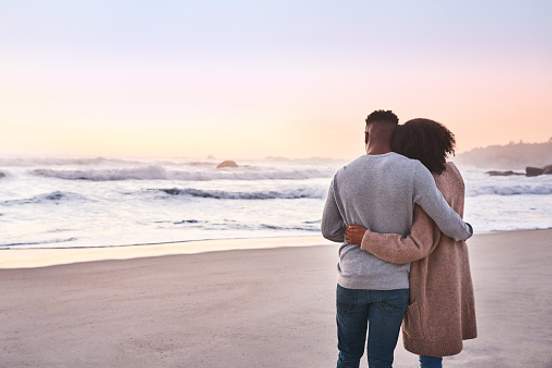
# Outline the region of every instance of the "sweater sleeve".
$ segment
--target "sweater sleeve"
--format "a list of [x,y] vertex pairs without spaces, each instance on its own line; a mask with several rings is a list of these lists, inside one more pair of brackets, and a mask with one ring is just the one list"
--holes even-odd
[[321,224],[321,231],[324,238],[336,242],[344,242],[345,226],[344,221],[340,213],[337,205],[335,192],[336,190],[335,176],[329,189],[323,213]]
[[473,230],[470,225],[464,222],[458,213],[455,212],[446,201],[444,197],[437,187],[434,179],[430,172],[419,162],[415,168],[414,181],[414,203],[420,205],[423,209],[435,222],[441,231],[446,235],[458,241],[462,240],[466,240],[473,235]]
[[410,235],[404,237],[398,234],[390,234],[378,233],[367,230],[364,235],[361,245],[361,249],[368,252],[381,259],[387,262],[395,264],[405,264],[417,261],[426,257],[434,250],[440,239],[440,231],[436,228],[435,224],[427,214],[418,206],[415,206],[414,221]]

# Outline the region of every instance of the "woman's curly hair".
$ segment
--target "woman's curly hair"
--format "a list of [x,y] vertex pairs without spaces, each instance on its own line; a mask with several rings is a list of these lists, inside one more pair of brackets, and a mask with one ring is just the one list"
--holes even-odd
[[417,118],[409,121],[397,127],[393,135],[392,142],[392,150],[407,157],[418,160],[428,168],[433,173],[440,174],[446,170],[446,163],[447,157],[455,152],[455,136],[448,128],[437,122],[429,119]]

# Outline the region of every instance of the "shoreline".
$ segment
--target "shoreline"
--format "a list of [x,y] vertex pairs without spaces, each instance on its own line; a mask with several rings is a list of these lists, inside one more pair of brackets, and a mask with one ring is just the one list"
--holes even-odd
[[[110,246],[74,247],[60,247],[16,248],[0,249],[0,269],[17,269],[46,267],[69,264],[115,260],[125,260],[186,254],[194,254],[222,252],[237,250],[271,249],[297,247],[327,246],[338,244],[325,239],[319,235],[311,235],[307,236],[283,236],[247,238],[208,239],[181,241],[174,241],[130,244]],[[552,228],[544,229],[504,230],[475,234],[473,238],[486,237],[501,234],[508,234],[542,232],[550,231]]]
[[270,249],[313,246],[328,245],[335,244],[319,236],[293,236],[289,237],[245,238],[207,240],[200,240],[118,246],[93,247],[51,248],[0,249],[0,269],[19,269],[36,268],[79,263],[97,262],[115,260],[125,260],[176,255],[195,254],[243,250]]
[[[9,250],[38,250],[61,249],[106,249],[115,248],[138,247],[146,246],[165,245],[179,244],[201,242],[221,241],[254,240],[275,239],[298,238],[317,237],[317,235],[284,235],[280,236],[275,236],[242,237],[220,238],[206,238],[185,240],[165,241],[157,241],[141,243],[131,243],[107,245],[73,246],[69,246],[65,247],[61,246],[51,246],[23,247],[16,246],[14,247],[0,247],[0,251]],[[533,229],[537,231],[541,229]]]

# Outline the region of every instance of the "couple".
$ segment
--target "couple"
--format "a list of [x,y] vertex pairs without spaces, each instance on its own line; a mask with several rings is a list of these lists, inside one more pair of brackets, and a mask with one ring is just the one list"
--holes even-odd
[[473,230],[462,218],[464,199],[464,184],[458,169],[451,163],[446,162],[447,155],[454,152],[455,139],[452,133],[439,123],[426,119],[415,119],[399,126],[397,116],[390,111],[378,110],[367,116],[365,130],[366,154],[343,167],[335,175],[330,187],[322,221],[322,232],[325,238],[342,243],[339,252],[337,297],[338,368],[358,367],[363,354],[368,330],[367,354],[370,368],[388,368],[392,365],[400,327],[404,316],[403,335],[405,349],[419,355],[421,368],[442,367],[442,357],[458,354],[462,349],[462,340],[476,338],[474,302],[467,247],[464,241],[472,236]]

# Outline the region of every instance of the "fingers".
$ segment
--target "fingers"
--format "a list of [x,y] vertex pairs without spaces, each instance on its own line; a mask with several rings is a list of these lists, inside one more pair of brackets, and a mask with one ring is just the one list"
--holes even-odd
[[360,234],[358,234],[350,235],[350,234],[345,236],[345,241],[349,244],[353,245],[357,245],[361,243],[361,240],[362,238]]
[[348,232],[353,231],[359,231],[357,230],[364,228],[360,225],[349,225],[346,227],[346,231]]
[[349,244],[351,240],[352,240],[353,236],[354,235],[349,232],[346,232],[345,235],[345,239]]
[[349,225],[346,227],[345,236],[345,240],[348,244],[355,245],[360,245],[361,242],[363,237],[366,230],[362,225],[358,225],[354,224],[353,225]]

